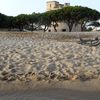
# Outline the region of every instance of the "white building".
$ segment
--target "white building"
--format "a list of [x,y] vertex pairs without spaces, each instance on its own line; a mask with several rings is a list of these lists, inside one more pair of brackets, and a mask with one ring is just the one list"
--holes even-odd
[[57,1],[47,1],[47,11],[60,9],[66,6],[70,6],[70,3],[67,3],[61,4]]

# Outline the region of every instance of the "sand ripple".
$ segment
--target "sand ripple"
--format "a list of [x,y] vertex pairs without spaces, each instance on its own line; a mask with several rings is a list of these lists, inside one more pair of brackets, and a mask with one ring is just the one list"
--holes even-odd
[[32,79],[39,80],[52,80],[50,79],[57,80],[77,80],[75,79],[85,80],[94,78],[98,78],[99,80],[100,74],[100,46],[95,47],[91,47],[83,45],[78,44],[74,42],[63,42],[52,39],[42,38],[33,34],[33,36],[31,33],[31,36],[18,35],[6,35],[0,34],[0,80],[5,81],[12,81],[16,80],[25,81],[31,81]]

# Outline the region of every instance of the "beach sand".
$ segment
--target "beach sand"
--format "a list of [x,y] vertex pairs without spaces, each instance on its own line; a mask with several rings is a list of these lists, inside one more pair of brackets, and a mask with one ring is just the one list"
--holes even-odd
[[2,32],[4,33],[0,33],[0,100],[99,100],[100,98],[100,49],[100,45],[95,47],[95,46],[91,47],[87,45],[82,45],[77,43],[78,39],[79,41],[79,36],[70,36],[65,34],[61,34],[41,33],[16,33]]
[[15,100],[99,100],[100,98],[100,81],[94,80],[92,80],[90,81],[83,82],[79,81],[70,81],[54,82],[54,81],[50,83],[43,81],[39,82],[25,83],[16,83],[18,84],[12,83],[4,84],[2,85],[2,89],[0,91],[0,100],[12,100],[10,99]]

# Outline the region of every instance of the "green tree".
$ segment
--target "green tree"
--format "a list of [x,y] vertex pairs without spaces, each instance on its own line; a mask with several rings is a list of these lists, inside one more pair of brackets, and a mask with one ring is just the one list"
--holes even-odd
[[87,22],[92,21],[98,20],[100,17],[100,13],[98,11],[91,9],[87,7],[81,7],[80,5],[80,8],[79,6],[80,10],[78,15],[79,23],[81,26],[81,31],[84,31],[84,28]]
[[[80,24],[81,26],[81,31],[85,30],[84,29],[85,24],[89,21],[91,21],[96,20],[100,18],[100,13],[97,11],[86,7],[76,6],[67,6],[69,7],[65,7],[62,9],[54,11],[51,11],[50,15],[51,17],[51,21],[57,23],[57,22],[61,21],[64,22],[68,25],[69,31],[70,32],[71,32],[74,25],[78,26],[76,25]],[[56,30],[54,27],[55,31],[56,31]],[[54,25],[56,26],[57,24]]]
[[[31,31],[33,31],[37,29],[37,28],[38,27],[40,26],[38,25],[37,24],[39,23],[39,21],[40,13],[33,13],[29,15],[28,16],[29,23],[31,27]],[[36,28],[36,25],[37,25],[37,26]]]
[[57,32],[58,22],[60,22],[60,10],[52,10],[48,12],[49,14],[49,19],[51,23],[51,24],[53,27],[55,32]]
[[77,7],[76,7],[68,6],[70,7],[66,7],[62,9],[61,8],[62,15],[58,15],[61,16],[62,16],[62,21],[63,21],[68,25],[69,31],[70,32],[71,32],[74,24],[77,23],[78,20],[77,15],[78,17],[78,12],[76,11],[78,11]]
[[50,16],[48,15],[51,13],[48,12],[44,12],[46,13],[41,13],[39,20],[39,24],[43,27],[43,30],[44,32],[48,30],[48,28],[51,24]]
[[19,28],[20,31],[22,31],[25,25],[28,25],[28,15],[24,14],[19,14],[21,15],[16,16],[14,20],[15,20],[15,25],[18,29]]
[[15,24],[14,21],[15,23],[14,18],[13,16],[8,16],[8,29],[9,31],[14,28]]
[[5,15],[0,13],[0,28],[7,28],[8,24],[8,16]]

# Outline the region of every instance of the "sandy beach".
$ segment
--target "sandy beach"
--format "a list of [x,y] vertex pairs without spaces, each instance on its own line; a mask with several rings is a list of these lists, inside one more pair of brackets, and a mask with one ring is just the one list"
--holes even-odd
[[[0,34],[0,100],[11,100],[99,100],[100,98],[99,94],[100,92],[99,83],[100,85],[100,45],[96,46],[92,46],[78,44],[79,38],[80,37],[77,33],[77,35],[58,34],[44,33],[16,33],[3,32],[1,33]],[[95,36],[88,35],[89,38],[95,38]]]
[[49,88],[51,89],[41,89],[31,90],[21,91],[13,92],[15,91],[7,92],[0,93],[0,99],[3,100],[12,100],[10,99],[15,100],[99,100],[100,98],[100,92],[95,91],[93,92],[81,91],[77,91],[62,89],[57,88],[59,89],[53,89]]
[[95,79],[95,78],[99,79],[100,73],[100,45],[98,46],[93,46],[93,47],[85,45],[78,44],[77,41],[78,38],[74,35],[73,37],[73,35],[69,37],[66,33],[66,35],[62,34],[44,33],[8,33],[5,32],[0,34],[0,80],[3,81],[14,81],[18,80],[22,81],[41,80],[75,80],[77,79],[85,81],[86,80],[91,79]]
[[25,83],[16,83],[18,84],[13,83],[3,84],[0,91],[0,100],[12,100],[10,99],[15,100],[99,100],[100,98],[100,81],[95,80],[91,80],[91,81],[82,82],[78,81],[69,81],[57,82],[53,81],[50,83],[43,81],[39,82]]

